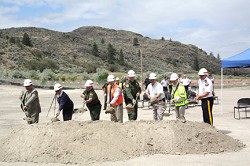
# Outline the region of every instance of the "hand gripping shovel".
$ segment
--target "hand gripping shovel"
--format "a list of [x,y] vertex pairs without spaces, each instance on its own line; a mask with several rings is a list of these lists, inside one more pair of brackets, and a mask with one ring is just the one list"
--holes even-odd
[[134,105],[130,104],[129,103],[126,107],[126,111],[127,109],[128,114],[130,114],[134,113],[134,108],[137,103],[138,97],[140,96],[137,96],[136,99],[136,103]]
[[87,111],[88,111],[86,107],[85,108],[86,103],[85,105],[85,101],[83,98],[83,107],[82,108],[78,108],[74,109],[73,113],[83,113]]

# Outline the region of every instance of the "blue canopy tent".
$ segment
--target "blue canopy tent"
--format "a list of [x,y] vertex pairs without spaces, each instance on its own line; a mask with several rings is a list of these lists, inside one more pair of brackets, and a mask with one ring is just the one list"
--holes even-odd
[[250,67],[250,48],[238,54],[228,58],[222,60],[221,63],[222,68],[238,68],[242,67],[245,68]]
[[[223,68],[249,68],[250,66],[250,48],[240,53],[230,57],[226,58],[222,60],[221,61],[221,98],[223,94]],[[222,99],[221,101],[221,112],[222,110]]]

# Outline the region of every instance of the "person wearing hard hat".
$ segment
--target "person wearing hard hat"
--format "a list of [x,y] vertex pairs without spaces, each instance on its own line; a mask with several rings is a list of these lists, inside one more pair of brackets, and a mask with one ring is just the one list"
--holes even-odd
[[85,102],[89,110],[91,119],[93,121],[99,120],[100,118],[101,107],[102,107],[101,103],[93,87],[93,81],[91,80],[87,80],[85,84],[85,86],[86,90],[79,96],[85,99]]
[[115,78],[115,82],[123,91],[123,83],[121,82],[120,81],[119,77],[117,77]]
[[185,75],[184,74],[182,80],[181,78],[182,84],[185,88],[186,92],[186,94],[189,88],[190,83],[191,85],[191,80]]
[[138,112],[138,99],[140,96],[141,92],[141,88],[139,84],[135,78],[135,72],[133,70],[129,70],[127,76],[128,79],[126,80],[125,84],[124,95],[125,103],[128,107],[129,104],[131,104],[133,108],[133,112],[128,112],[128,119],[131,120],[137,120]]
[[185,116],[185,107],[187,103],[188,103],[187,98],[186,92],[184,86],[179,83],[178,79],[178,75],[176,73],[172,73],[170,77],[170,80],[173,85],[172,93],[170,94],[172,95],[171,104],[172,102],[175,106],[176,119],[179,120],[184,123],[186,122]]
[[203,113],[203,121],[208,124],[213,125],[213,117],[212,110],[214,101],[213,94],[213,85],[211,81],[207,76],[208,75],[208,71],[204,68],[201,68],[198,73],[199,77],[199,81],[198,82],[199,86],[199,90],[197,96],[196,94],[196,99],[201,101],[202,102],[201,105]]
[[151,73],[149,76],[149,79],[151,83],[148,86],[146,90],[146,93],[148,97],[150,100],[151,104],[153,107],[153,119],[156,120],[163,120],[163,116],[165,109],[165,96],[164,94],[162,85],[158,82],[156,81],[157,77],[155,73]]
[[108,82],[106,82],[102,87],[103,92],[104,96],[104,103],[103,110],[106,110],[107,106],[107,90]]
[[38,95],[38,91],[33,87],[32,82],[30,79],[25,79],[24,82],[23,86],[24,86],[26,90],[22,91],[22,93],[19,98],[20,98],[21,102],[21,107],[24,112],[25,112],[26,116],[27,117],[23,119],[26,119],[28,124],[37,123],[39,122],[39,113],[41,113],[41,108]]
[[71,120],[72,118],[73,111],[74,109],[74,105],[72,101],[66,93],[62,90],[63,88],[61,84],[57,83],[54,86],[54,90],[56,94],[58,103],[59,104],[59,108],[57,113],[56,114],[56,119],[59,116],[61,111],[62,111],[63,116],[63,120],[66,121]]
[[109,83],[107,87],[107,104],[114,108],[115,109],[115,113],[112,113],[111,116],[111,121],[120,122],[122,123],[123,121],[123,100],[122,89],[116,84],[115,83],[115,77],[113,75],[109,75],[107,78],[107,82]]

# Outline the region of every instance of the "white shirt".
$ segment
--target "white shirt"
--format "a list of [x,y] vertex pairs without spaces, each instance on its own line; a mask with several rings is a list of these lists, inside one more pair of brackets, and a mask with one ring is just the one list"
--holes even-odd
[[182,85],[185,86],[189,85],[191,82],[191,80],[190,79],[186,77],[187,78],[182,78]]
[[[111,99],[110,103],[111,105],[115,103],[118,99],[120,95],[122,92],[123,91],[119,88],[118,87],[114,93],[114,97],[115,98]],[[108,94],[107,98],[109,99],[110,97]],[[113,88],[112,86],[111,90]],[[110,95],[111,95],[111,94],[110,93]]]
[[159,94],[161,94],[160,98],[158,99],[161,100],[165,98],[165,95],[163,91],[163,87],[160,83],[156,82],[155,83],[152,87],[152,83],[149,84],[146,90],[149,94],[151,99],[152,98],[153,98]]
[[203,99],[205,98],[212,97],[213,95],[212,93],[213,89],[213,85],[210,79],[206,77],[204,80],[199,79],[198,83],[199,87],[199,95],[200,95],[206,92],[210,92],[209,93],[207,96],[203,97]]
[[169,81],[164,79],[161,81],[161,85],[164,87],[168,87],[169,82],[167,82]]

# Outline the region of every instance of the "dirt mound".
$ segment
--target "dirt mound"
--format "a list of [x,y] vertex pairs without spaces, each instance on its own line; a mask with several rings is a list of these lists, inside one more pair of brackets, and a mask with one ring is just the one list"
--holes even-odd
[[139,121],[122,123],[117,123],[106,121],[84,122],[69,121],[44,124],[25,125],[18,128],[14,129],[10,135],[0,141],[1,150],[0,153],[0,161],[5,161],[12,162],[23,161],[47,163],[71,163],[75,164],[95,162],[100,162],[120,160],[124,160],[142,155],[155,154],[187,154],[191,153],[195,154],[204,153],[219,153],[229,151],[237,151],[243,148],[245,145],[224,134],[207,124],[195,122],[189,122],[183,123],[176,121],[162,121],[158,122],[152,121]]

